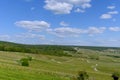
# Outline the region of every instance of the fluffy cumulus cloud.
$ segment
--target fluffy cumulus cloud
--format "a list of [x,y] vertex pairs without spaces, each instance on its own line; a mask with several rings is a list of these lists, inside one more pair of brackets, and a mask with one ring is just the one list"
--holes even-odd
[[48,30],[48,32],[52,32],[51,33],[60,37],[72,36],[75,37],[79,35],[81,33],[82,33],[84,32],[80,29],[67,27],[59,27],[61,28],[57,28]]
[[103,33],[106,29],[106,27],[99,27],[101,28],[93,27],[89,27],[89,30],[88,28],[87,33],[91,35],[92,34],[99,34]]
[[112,18],[112,15],[108,14],[102,14],[100,18],[103,19],[108,19]]
[[18,21],[14,23],[16,24],[15,25],[29,30],[32,31],[41,31],[43,29],[51,27],[50,26],[50,24],[44,21]]
[[[92,1],[90,0],[45,0],[46,6],[45,4],[44,8],[53,12],[56,14],[67,14],[71,13],[71,11],[75,8],[79,8],[79,12],[83,11],[82,12],[87,8],[90,8],[91,6],[90,2]],[[77,11],[78,13],[78,10]]]
[[46,0],[46,6],[44,7],[45,9],[53,11],[55,14],[69,14],[73,7],[74,6],[68,3],[55,1],[56,0]]
[[104,14],[103,14],[99,17],[102,19],[111,19],[113,16],[114,15],[118,14],[120,12],[116,11],[112,11],[108,12]]
[[77,37],[81,35],[81,34],[85,34],[90,35],[99,34],[103,33],[106,29],[105,27],[99,27],[101,28],[94,27],[90,27],[87,29],[71,28],[72,27],[58,27],[60,28],[50,29],[46,30],[51,33],[60,37]]
[[110,27],[109,30],[111,31],[115,31],[116,32],[120,31],[120,27]]
[[112,16],[119,14],[119,12],[115,10],[113,10],[117,7],[115,6],[109,6],[106,8],[112,10],[106,13],[101,15],[100,18],[103,19],[110,19],[114,17]]

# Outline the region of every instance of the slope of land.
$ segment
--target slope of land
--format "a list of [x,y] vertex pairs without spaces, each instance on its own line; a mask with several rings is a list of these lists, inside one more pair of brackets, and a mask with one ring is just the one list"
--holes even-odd
[[[35,54],[26,53],[21,51],[19,52],[14,52],[14,48],[16,48],[20,47],[22,51],[23,48],[27,49],[26,48],[26,45],[30,50],[36,45],[31,45],[32,47],[32,48],[31,48],[27,45],[18,44],[6,42],[2,42],[0,45],[2,50],[3,45],[4,43],[4,47],[2,52],[1,50],[0,53],[0,80],[71,80],[72,77],[77,75],[78,71],[87,71],[90,77],[90,80],[112,80],[111,75],[114,71],[120,72],[120,52],[119,48],[105,48],[101,50],[97,50],[99,49],[98,47],[95,49],[91,49],[91,47],[86,47],[88,48],[83,47],[73,46],[57,46],[58,52],[62,50],[62,54],[55,56],[57,55],[54,55],[56,52],[53,54],[47,55],[50,53],[55,50],[57,51],[56,48],[56,46],[51,46],[49,45],[50,48],[49,49],[45,47],[49,47],[46,45],[42,46],[38,46],[37,49],[40,50],[39,53]],[[30,62],[30,66],[28,67],[21,66],[19,62],[20,59],[23,58],[28,57],[26,56],[30,56],[34,59]],[[49,53],[48,53],[44,55],[43,53],[40,52],[45,51],[46,53],[46,49]],[[6,47],[10,47],[10,50],[5,50]],[[12,46],[12,50],[11,49],[11,44]],[[7,51],[11,51],[11,52],[7,52]],[[67,53],[67,57],[66,55]],[[13,50],[13,53],[12,51]],[[69,55],[71,56],[68,56]]]
[[[115,71],[119,71],[120,73],[120,67],[119,69],[120,64],[120,60],[119,58],[109,57],[104,55],[100,55],[100,60],[91,59],[87,58],[75,57],[60,57],[47,55],[35,54],[20,53],[16,52],[2,52],[1,50],[0,55],[0,79],[3,80],[69,80],[72,78],[70,77],[76,76],[78,71],[82,71],[83,70],[87,71],[90,77],[90,79],[99,80],[111,80],[111,73]],[[28,55],[33,57],[33,59],[30,63],[30,65],[31,66],[27,67],[20,66],[19,62],[18,62],[20,58],[27,57]]]

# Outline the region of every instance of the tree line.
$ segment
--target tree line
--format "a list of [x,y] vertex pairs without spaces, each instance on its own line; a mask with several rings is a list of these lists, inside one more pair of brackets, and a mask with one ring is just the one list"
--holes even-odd
[[0,41],[0,51],[4,51],[19,52],[27,53],[40,54],[45,54],[59,56],[71,56],[71,55],[64,52],[65,51],[71,51],[75,52],[77,50],[73,50],[75,49],[71,46],[72,47],[67,46],[63,46],[53,45],[31,45],[19,44],[8,42],[6,42]]

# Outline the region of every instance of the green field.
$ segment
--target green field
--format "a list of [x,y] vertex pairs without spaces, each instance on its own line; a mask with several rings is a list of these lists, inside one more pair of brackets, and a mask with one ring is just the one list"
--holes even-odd
[[[88,72],[89,76],[90,76],[90,80],[112,80],[111,76],[112,72],[116,71],[120,72],[120,58],[117,58],[112,55],[120,56],[120,54],[111,53],[97,52],[91,50],[83,49],[82,49],[77,52],[81,52],[76,54],[70,53],[74,55],[72,57],[62,56],[62,57],[50,55],[36,54],[22,53],[16,52],[12,52],[0,51],[0,80],[72,80],[72,77],[77,75],[78,71],[84,71]],[[34,59],[30,62],[30,66],[29,67],[25,67],[20,65],[19,61],[21,58],[28,57],[26,56],[30,56]],[[95,59],[94,60],[95,55],[99,56],[99,60]],[[94,58],[87,58],[89,57],[93,56],[92,57]],[[82,55],[81,53],[82,52]]]

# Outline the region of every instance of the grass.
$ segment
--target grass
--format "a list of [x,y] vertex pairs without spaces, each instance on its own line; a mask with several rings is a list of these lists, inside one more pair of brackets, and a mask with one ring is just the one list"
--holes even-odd
[[[120,59],[118,58],[111,57],[107,56],[104,54],[103,53],[99,54],[100,58],[100,60],[96,60],[87,58],[75,57],[62,57],[46,55],[36,54],[19,53],[17,52],[2,52],[1,50],[0,55],[0,80],[71,80],[72,75],[73,76],[76,76],[78,71],[82,71],[83,70],[87,71],[90,77],[90,80],[112,80],[111,75],[114,71],[116,71],[120,72]],[[32,56],[33,60],[30,62],[30,66],[29,67],[19,66],[21,65],[17,62],[22,58],[26,57],[28,56]],[[95,71],[94,68],[96,67],[98,71]],[[85,55],[90,55],[86,53]],[[111,55],[113,55],[112,53]]]

